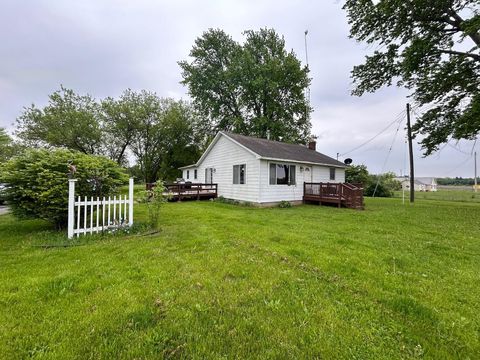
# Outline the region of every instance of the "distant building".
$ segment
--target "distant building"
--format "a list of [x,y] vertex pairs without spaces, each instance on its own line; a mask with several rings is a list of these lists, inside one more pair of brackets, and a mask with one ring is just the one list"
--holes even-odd
[[[415,177],[414,180],[414,191],[433,192],[437,191],[437,183],[435,178],[431,177]],[[398,177],[394,179],[398,181],[402,184],[402,189],[405,190],[409,190],[410,188],[410,182],[409,177]]]

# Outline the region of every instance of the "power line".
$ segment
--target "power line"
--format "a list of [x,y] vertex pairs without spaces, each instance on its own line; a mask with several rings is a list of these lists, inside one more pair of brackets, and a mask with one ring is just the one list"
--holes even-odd
[[396,118],[392,122],[388,124],[388,126],[383,129],[378,133],[374,136],[363,143],[352,149],[346,152],[339,155],[340,156],[344,156],[353,152],[368,144],[369,143],[385,132],[393,125],[398,122],[400,117],[400,122],[403,118],[403,116],[405,112],[405,110],[404,110],[399,114],[398,114]]
[[401,125],[403,121],[403,119],[401,119],[398,123],[398,125],[393,138],[392,143],[391,143],[386,157],[382,166],[382,168],[381,172],[378,176],[377,178],[377,182],[373,193],[373,197],[375,197],[376,192],[380,181],[381,174],[383,174],[383,172],[390,156],[398,133]]
[[451,174],[452,173],[458,169],[462,166],[466,164],[467,162],[471,160],[472,156],[471,155],[468,157],[461,163],[452,169],[444,173],[447,175]]

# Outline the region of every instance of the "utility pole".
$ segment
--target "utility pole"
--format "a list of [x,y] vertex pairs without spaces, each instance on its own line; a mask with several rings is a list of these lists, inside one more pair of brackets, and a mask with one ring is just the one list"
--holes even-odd
[[410,104],[408,103],[406,104],[407,122],[407,133],[409,152],[410,174],[410,203],[414,204],[414,159],[413,154],[412,135],[411,131],[410,112]]
[[477,153],[475,150],[474,155],[474,192],[477,192]]

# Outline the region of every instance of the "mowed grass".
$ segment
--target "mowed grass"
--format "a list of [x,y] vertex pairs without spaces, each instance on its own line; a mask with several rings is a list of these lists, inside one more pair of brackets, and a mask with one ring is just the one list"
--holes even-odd
[[[161,232],[153,235],[117,237],[91,237],[75,242],[75,246],[43,248],[37,245],[63,243],[63,236],[50,231],[46,223],[39,221],[16,221],[10,215],[0,216],[0,356],[5,359],[40,358],[114,359],[119,358],[152,359],[164,358],[353,359],[447,358],[480,359],[480,205],[472,203],[419,200],[414,206],[402,206],[400,199],[367,199],[366,210],[360,211],[308,205],[285,209],[260,209],[209,202],[187,202],[166,204],[162,211]],[[136,220],[145,218],[145,208],[139,204],[136,211]]]
[[[435,200],[452,201],[469,202],[473,202],[480,203],[480,192],[475,193],[472,189],[456,189],[453,187],[449,189],[440,189],[435,192],[415,192],[415,199],[420,200]],[[395,197],[400,198],[403,196],[402,191],[395,191]],[[409,192],[405,190],[405,202],[409,201]]]

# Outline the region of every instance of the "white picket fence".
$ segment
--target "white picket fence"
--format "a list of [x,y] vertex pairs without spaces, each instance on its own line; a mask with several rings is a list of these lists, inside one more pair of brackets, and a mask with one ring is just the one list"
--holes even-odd
[[101,199],[98,196],[97,199],[78,196],[75,202],[75,185],[76,179],[69,179],[68,218],[68,238],[70,239],[77,236],[96,233],[127,226],[133,225],[133,178],[129,178],[129,197],[120,195]]

